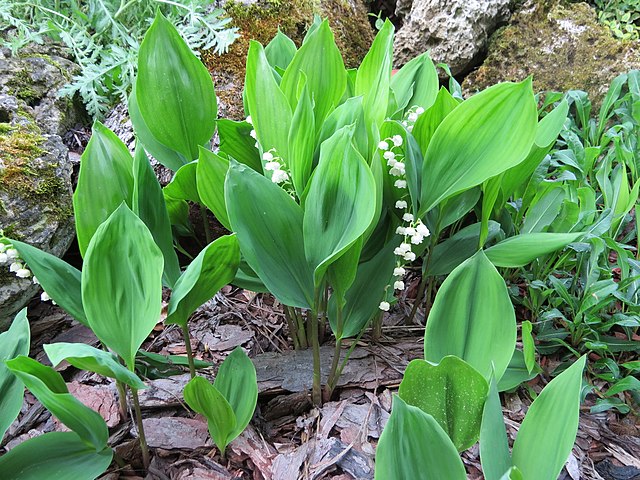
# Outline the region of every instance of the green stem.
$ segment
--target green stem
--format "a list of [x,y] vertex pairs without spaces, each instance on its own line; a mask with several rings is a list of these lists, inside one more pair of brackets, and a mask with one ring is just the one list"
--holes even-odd
[[185,325],[180,325],[183,333],[188,361],[191,379],[196,378],[196,372],[195,365],[192,348],[188,326],[185,322]]
[[298,339],[298,330],[296,324],[291,316],[290,312],[289,307],[285,306],[283,310],[287,323],[290,335],[292,339],[294,346],[294,350],[300,350],[300,343]]
[[379,341],[382,337],[383,314],[379,311],[374,317],[372,321],[372,340],[375,342]]
[[360,332],[356,338],[352,343],[347,351],[343,360],[335,375],[333,384],[329,385],[331,392],[333,392],[342,373],[351,355],[365,332],[365,327]]
[[320,406],[322,403],[321,372],[320,354],[319,335],[318,305],[320,302],[319,294],[320,290],[317,289],[314,296],[314,303],[313,307],[309,312],[308,320],[310,323],[310,337],[313,353],[313,377],[312,400],[315,406]]
[[122,419],[126,421],[128,414],[126,394],[127,388],[126,384],[116,379],[116,384],[118,392],[119,399],[119,409]]
[[296,310],[295,307],[289,307],[291,310],[292,317],[295,319],[297,325],[297,329],[296,329],[298,337],[298,341],[301,349],[307,349],[309,345],[307,338],[307,334],[304,321],[301,313]]
[[339,363],[342,343],[343,323],[343,306],[341,301],[337,301],[337,310],[336,319],[337,331],[335,347],[332,363],[329,374],[325,391],[325,400],[329,401],[333,392],[333,387],[337,382],[336,374]]
[[[432,234],[430,238],[430,243],[424,270],[418,292],[413,306],[409,316],[405,320],[405,325],[412,325],[413,321],[423,297],[428,283],[430,284],[432,276],[428,274],[432,259],[432,254],[438,241],[439,234]],[[425,309],[425,322],[426,320],[427,312]]]
[[135,419],[138,431],[139,438],[142,454],[143,463],[145,470],[148,470],[150,463],[150,457],[149,450],[147,445],[146,440],[143,424],[137,389],[131,388],[132,395],[134,406],[135,415]]

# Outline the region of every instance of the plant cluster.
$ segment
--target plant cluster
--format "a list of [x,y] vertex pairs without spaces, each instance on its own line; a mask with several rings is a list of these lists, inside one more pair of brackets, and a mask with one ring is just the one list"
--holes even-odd
[[120,0],[57,0],[53,2],[45,0],[17,1],[10,0],[0,0],[0,35],[0,46],[10,47],[14,55],[30,43],[41,43],[47,38],[60,42],[68,48],[74,60],[80,67],[80,71],[60,92],[61,96],[72,97],[79,94],[92,118],[101,118],[116,100],[126,101],[135,78],[137,57],[141,39],[151,23],[157,9],[172,21],[193,51],[213,49],[217,53],[224,53],[237,36],[235,28],[229,28],[228,24],[231,20],[222,16],[222,10],[212,8],[210,0],[187,0],[177,1],[155,0],[130,1]]
[[[80,366],[117,379],[123,400],[127,387],[137,405],[136,359],[154,360],[139,348],[159,318],[161,285],[172,289],[166,321],[182,327],[192,378],[183,395],[191,408],[207,417],[211,435],[221,451],[249,422],[258,397],[254,368],[243,352],[233,353],[220,368],[215,384],[197,376],[187,328],[190,315],[226,283],[273,295],[282,304],[293,346],[313,349],[312,400],[317,404],[331,397],[348,358],[368,326],[379,332],[382,312],[389,310],[405,287],[405,274],[421,262],[422,278],[412,317],[424,302],[428,314],[423,358],[409,365],[378,448],[377,479],[466,478],[458,453],[479,441],[486,478],[556,478],[575,440],[585,357],[579,353],[602,339],[602,292],[618,292],[635,313],[634,259],[616,243],[626,231],[639,194],[636,176],[637,137],[626,133],[638,127],[638,72],[616,79],[598,122],[591,121],[586,101],[576,91],[538,103],[530,81],[498,84],[464,101],[456,81],[441,89],[436,68],[426,52],[392,75],[393,25],[385,21],[359,69],[346,69],[327,22],[316,20],[299,48],[281,32],[266,47],[252,41],[248,53],[244,96],[246,121],[217,120],[216,94],[209,73],[168,20],[159,13],[140,46],[137,77],[128,104],[138,143],[134,157],[114,134],[98,122],[82,159],[74,203],[78,244],[84,260],[82,271],[21,242],[3,238],[4,253],[15,250],[22,269],[32,271],[49,297],[97,334],[105,349],[82,354],[46,350],[51,360],[81,358]],[[532,404],[510,454],[498,395],[539,374],[533,328],[543,349],[552,337],[570,350],[557,375]],[[203,213],[207,245],[182,272],[176,254],[176,237],[193,231],[188,207],[195,202]],[[618,254],[622,280],[612,288],[601,265],[602,243]],[[19,357],[6,363],[37,397],[43,397],[21,370],[44,379],[41,367],[26,368]],[[171,183],[161,190],[148,163],[147,152],[176,174]],[[322,372],[320,345],[332,333],[336,342],[329,372]],[[531,316],[520,327],[521,348],[515,348],[519,330],[508,286]],[[206,214],[208,209],[232,234],[211,241]],[[632,334],[638,330],[627,310],[607,328]],[[13,472],[25,464],[14,450],[0,459],[0,470]],[[105,443],[70,427],[81,439],[92,440],[92,456],[108,450]],[[64,385],[53,379],[48,390],[65,395]],[[106,354],[122,374],[101,367]],[[584,305],[564,299],[572,287]],[[221,147],[213,152],[210,142],[217,129]],[[553,308],[564,311],[564,323],[549,315]],[[625,121],[609,129],[614,113]],[[138,413],[138,430],[144,446],[143,426]],[[577,120],[566,120],[571,107]]]
[[636,0],[594,0],[593,2],[598,12],[598,20],[610,29],[613,34],[618,38],[624,40],[636,40],[640,38],[640,1]]

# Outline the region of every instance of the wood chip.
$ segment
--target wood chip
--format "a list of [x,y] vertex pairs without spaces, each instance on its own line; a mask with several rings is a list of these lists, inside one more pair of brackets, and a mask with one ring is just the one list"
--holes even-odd
[[148,445],[153,448],[160,448],[168,450],[177,449],[194,450],[201,447],[212,446],[207,441],[209,437],[207,424],[203,419],[199,418],[194,419],[179,417],[161,417],[159,418],[147,418],[143,419],[144,429]]

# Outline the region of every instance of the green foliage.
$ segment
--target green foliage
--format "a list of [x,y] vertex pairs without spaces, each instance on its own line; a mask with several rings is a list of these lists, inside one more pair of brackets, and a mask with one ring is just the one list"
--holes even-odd
[[223,455],[228,444],[239,435],[245,429],[252,417],[256,406],[258,391],[255,366],[239,346],[223,361],[213,384],[201,377],[193,378],[184,389],[184,400],[192,409],[201,414],[207,419],[210,433],[213,440]]
[[212,9],[208,0],[190,0],[171,2],[148,0],[126,2],[118,0],[91,0],[84,2],[76,0],[65,0],[55,3],[55,7],[47,0],[22,1],[0,0],[0,23],[11,28],[4,38],[0,38],[0,44],[11,48],[14,54],[31,42],[41,43],[47,38],[62,42],[70,51],[81,70],[60,93],[65,96],[80,95],[92,117],[100,119],[115,100],[126,100],[136,76],[136,64],[142,38],[157,11],[165,15],[177,29],[193,51],[213,49],[218,53],[225,52],[237,36],[236,29],[227,27],[230,19],[223,17],[221,9]]
[[592,0],[598,11],[598,20],[609,28],[616,37],[623,40],[636,40],[640,38],[640,1],[636,0]]

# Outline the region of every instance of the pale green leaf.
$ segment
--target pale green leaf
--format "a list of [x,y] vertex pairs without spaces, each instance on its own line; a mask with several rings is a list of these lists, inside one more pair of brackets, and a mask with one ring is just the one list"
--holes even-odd
[[577,240],[584,233],[526,233],[507,238],[486,250],[485,252],[490,261],[495,265],[499,267],[521,267],[528,264],[537,258],[554,252]]

